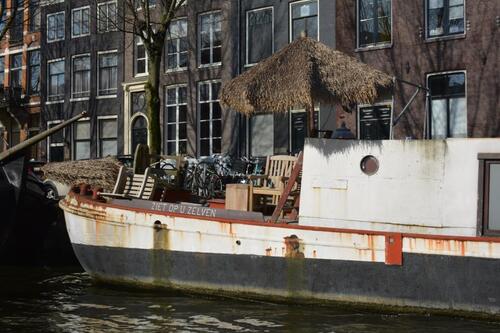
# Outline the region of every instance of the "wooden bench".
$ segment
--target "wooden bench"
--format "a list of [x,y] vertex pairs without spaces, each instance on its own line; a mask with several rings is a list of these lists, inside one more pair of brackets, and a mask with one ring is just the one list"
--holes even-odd
[[144,174],[134,174],[124,166],[122,166],[119,171],[116,183],[112,193],[99,193],[103,196],[111,197],[134,198],[148,200],[152,199],[156,186],[156,179],[151,174],[150,168],[146,168]]
[[263,175],[250,175],[249,177],[251,186],[250,187],[250,206],[251,210],[257,209],[256,205],[265,206],[277,204],[281,195],[297,161],[297,157],[285,155],[278,155],[274,156],[269,156],[266,161],[265,174]]

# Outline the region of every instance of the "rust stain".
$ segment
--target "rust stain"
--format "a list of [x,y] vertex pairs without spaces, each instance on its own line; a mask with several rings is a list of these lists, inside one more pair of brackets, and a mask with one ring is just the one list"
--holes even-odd
[[290,258],[304,258],[304,246],[302,240],[300,239],[295,235],[292,235],[284,238],[285,242],[285,257]]
[[374,262],[375,260],[375,253],[374,242],[373,235],[367,235],[368,245],[368,247],[371,252],[371,261]]
[[265,249],[266,255],[267,256],[271,256],[272,254],[272,248],[270,247]]

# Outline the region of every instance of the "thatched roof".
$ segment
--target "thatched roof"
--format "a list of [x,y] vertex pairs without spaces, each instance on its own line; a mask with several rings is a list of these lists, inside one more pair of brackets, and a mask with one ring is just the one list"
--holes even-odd
[[118,160],[112,157],[108,157],[103,159],[89,160],[59,162],[49,163],[42,167],[42,170],[46,178],[51,179],[70,186],[82,183],[86,183],[94,187],[102,187],[106,192],[110,192],[113,190],[121,164]]
[[313,39],[305,37],[293,42],[284,48],[226,84],[223,88],[221,94],[221,103],[224,108],[231,108],[242,113],[249,115],[256,112],[285,112],[294,107],[307,107],[312,105],[312,100],[316,103],[332,104],[337,102],[344,106],[349,106],[355,103],[371,103],[376,99],[379,89],[392,86],[392,77],[338,51],[336,51]]

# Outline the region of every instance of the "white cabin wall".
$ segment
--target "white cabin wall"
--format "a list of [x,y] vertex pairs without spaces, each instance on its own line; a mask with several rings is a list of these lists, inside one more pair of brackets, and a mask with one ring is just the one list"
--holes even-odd
[[[300,212],[300,224],[305,225],[387,231],[472,236],[476,235],[478,186],[478,153],[500,153],[500,139],[464,139],[405,141],[394,140],[380,141],[320,140],[311,138],[307,143],[305,149]],[[375,175],[367,176],[360,169],[361,159],[368,155],[374,155],[379,160],[379,170]]]

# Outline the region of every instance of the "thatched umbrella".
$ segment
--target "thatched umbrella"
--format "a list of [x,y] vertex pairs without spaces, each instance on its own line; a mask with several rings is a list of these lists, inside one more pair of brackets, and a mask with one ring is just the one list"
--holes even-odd
[[90,185],[93,187],[102,187],[105,191],[110,192],[113,190],[119,170],[122,164],[115,157],[107,157],[102,159],[59,162],[49,163],[42,167],[45,178],[47,178],[70,186],[85,183]]
[[264,112],[285,112],[294,107],[304,107],[308,113],[308,136],[314,136],[315,132],[313,117],[314,103],[317,102],[332,105],[336,103],[348,107],[354,104],[368,104],[373,102],[376,98],[380,89],[390,87],[393,81],[390,76],[338,51],[334,50],[311,38],[303,37],[293,42],[278,52],[258,64],[244,73],[225,84],[221,92],[220,102],[224,108],[230,108],[249,116],[255,113]]

